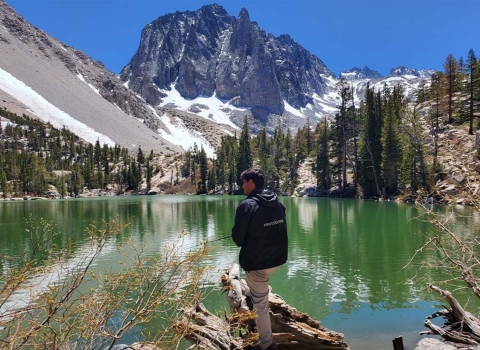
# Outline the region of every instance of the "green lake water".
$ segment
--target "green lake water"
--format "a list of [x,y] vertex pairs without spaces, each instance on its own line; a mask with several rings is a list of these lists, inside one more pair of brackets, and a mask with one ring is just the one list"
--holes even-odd
[[[286,207],[289,236],[289,261],[271,277],[270,283],[274,292],[280,294],[287,303],[317,319],[326,327],[345,334],[345,341],[353,349],[392,349],[392,338],[403,335],[405,349],[413,349],[420,338],[419,332],[427,329],[422,325],[425,317],[440,309],[443,302],[433,293],[427,290],[425,283],[443,279],[435,270],[418,270],[419,263],[432,258],[421,253],[409,268],[403,268],[427,239],[424,235],[430,228],[429,224],[415,218],[420,214],[416,207],[404,204],[343,199],[280,197]],[[0,258],[20,254],[26,246],[25,218],[31,214],[57,224],[57,229],[64,238],[70,238],[80,242],[86,241],[87,235],[85,228],[93,221],[99,222],[117,216],[130,224],[123,234],[131,237],[133,242],[146,242],[146,255],[160,254],[166,242],[174,241],[180,232],[187,232],[184,245],[193,248],[202,241],[212,241],[230,234],[236,207],[244,196],[140,196],[42,201],[0,202]],[[237,259],[238,249],[229,238],[210,243],[212,250],[205,263],[215,267],[205,283],[211,286],[219,285],[219,275]],[[100,257],[96,269],[111,269],[119,264],[115,249],[107,249]],[[205,302],[211,311],[227,309],[225,296],[214,290]]]

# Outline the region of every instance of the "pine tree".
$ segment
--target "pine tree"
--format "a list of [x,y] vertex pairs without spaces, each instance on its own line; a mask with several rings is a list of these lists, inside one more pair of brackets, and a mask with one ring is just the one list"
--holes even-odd
[[382,161],[381,165],[382,177],[385,182],[385,190],[386,194],[395,194],[398,186],[398,175],[401,162],[401,146],[399,130],[399,125],[401,121],[404,110],[403,94],[400,86],[395,86],[392,93],[386,88],[384,92],[385,105],[382,129]]
[[315,135],[316,134],[317,145],[316,158],[315,168],[317,181],[317,186],[324,189],[328,191],[330,188],[330,184],[329,143],[329,136],[328,125],[326,116],[323,121],[317,124]]
[[[280,180],[282,177],[282,172],[284,161],[284,136],[282,131],[280,119],[279,118],[278,124],[275,130],[273,138],[272,159],[274,168],[273,169],[273,176],[272,180],[274,185],[273,184],[274,189],[278,189],[280,186]],[[298,148],[298,143],[296,144],[297,148]],[[297,155],[298,157],[298,150]]]
[[450,53],[447,57],[445,62],[443,66],[444,67],[445,87],[447,101],[448,115],[448,122],[450,125],[454,121],[453,117],[454,105],[454,97],[458,87],[458,63],[456,59]]
[[354,188],[355,196],[358,196],[358,147],[357,143],[358,135],[358,130],[357,119],[355,103],[354,98],[354,92],[353,83],[351,87],[352,109],[353,128],[352,130],[353,132],[354,150],[353,149],[354,155],[353,157],[354,161]]
[[100,143],[98,138],[95,144],[94,151],[93,159],[94,157],[94,163],[93,165],[94,169],[99,169],[101,165],[101,159],[102,155]]
[[430,117],[429,115],[430,127],[434,138],[432,163],[432,168],[434,176],[434,181],[436,181],[436,177],[439,170],[438,162],[439,138],[439,133],[441,114],[441,102],[442,90],[441,85],[442,77],[442,73],[437,72],[432,75],[431,80],[430,94],[432,99],[433,104],[430,110]]
[[241,188],[242,186],[242,181],[240,176],[243,171],[252,167],[253,161],[251,152],[250,147],[250,136],[248,122],[245,116],[243,128],[240,135],[238,149],[238,156],[236,166],[236,179],[238,187]]
[[214,167],[215,176],[217,180],[217,184],[222,187],[221,188],[222,193],[225,193],[225,185],[227,182],[227,166],[228,164],[226,159],[224,141],[226,137],[222,136],[220,146],[216,150],[216,159]]
[[0,187],[3,193],[3,198],[7,198],[9,194],[9,191],[7,179],[5,172],[2,170],[0,170]]
[[188,150],[182,154],[182,162],[180,166],[180,173],[183,179],[184,178],[188,178],[190,175],[191,168],[192,154],[190,150]]
[[229,163],[228,166],[228,180],[229,192],[230,194],[234,193],[236,184],[237,184],[236,177],[237,172],[236,165],[236,160],[238,156],[238,142],[236,134],[232,137],[228,137],[227,148],[227,158]]
[[480,93],[479,89],[480,77],[480,71],[476,56],[473,49],[470,49],[467,57],[466,66],[466,70],[469,78],[467,84],[468,95],[467,99],[468,103],[469,134],[473,135],[473,123],[476,111],[480,103],[479,98]]
[[405,193],[409,188],[411,193],[415,193],[420,189],[424,189],[428,191],[429,187],[428,182],[428,172],[425,159],[425,146],[423,142],[423,130],[420,119],[415,109],[411,113],[409,112],[405,113],[405,117],[402,123],[403,139],[404,142],[402,162],[399,176],[400,180],[399,184]]
[[214,169],[208,171],[208,173],[207,190],[210,192],[215,191],[216,186],[215,175],[213,170]]
[[366,197],[377,196],[382,197],[382,193],[380,188],[381,184],[380,169],[382,149],[381,143],[382,115],[381,97],[380,93],[375,94],[374,90],[368,84],[365,93],[365,101],[361,114],[360,139],[360,156],[361,160],[359,163],[359,182],[363,189],[363,195]]
[[298,163],[295,154],[294,149],[295,149],[294,145],[294,141],[291,134],[290,129],[288,129],[284,140],[285,147],[286,169],[286,174],[283,187],[282,192],[288,192],[292,193],[296,186],[297,182],[297,173]]
[[198,154],[198,160],[200,175],[200,187],[197,192],[198,193],[206,193],[207,189],[208,169],[208,161],[206,153],[203,147],[204,146],[202,146]]
[[143,152],[141,146],[138,147],[137,156],[137,162],[140,164],[144,164],[145,160],[145,157]]
[[416,101],[418,104],[427,101],[428,97],[428,93],[427,80],[423,80],[419,83],[418,87],[415,92]]
[[[273,139],[269,136],[268,136],[265,128],[259,131],[257,135],[252,141],[253,146],[254,154],[257,154],[256,159],[258,159],[259,165],[263,171],[265,176],[265,188],[274,188],[276,184],[276,176],[277,172],[274,165],[273,158]],[[296,152],[296,145],[294,145],[294,152]]]
[[310,154],[314,147],[313,145],[314,141],[313,139],[310,121],[310,119],[311,118],[307,117],[307,121],[305,127],[305,135],[307,152],[307,156],[310,156]]
[[152,172],[152,167],[150,164],[150,160],[147,160],[146,167],[146,192],[148,192],[151,188]]
[[337,89],[340,97],[340,104],[336,107],[340,110],[335,115],[333,134],[334,139],[333,146],[333,152],[334,152],[336,161],[335,170],[337,177],[337,182],[343,191],[347,186],[347,142],[349,134],[348,129],[347,112],[348,104],[351,100],[351,92],[346,81],[343,77],[337,85]]
[[[307,155],[308,155],[307,138],[306,127],[305,127],[301,129],[299,128],[296,133],[294,139],[295,151],[295,155],[297,162],[298,163],[299,163],[306,159]],[[287,150],[286,146],[285,148],[285,152]]]

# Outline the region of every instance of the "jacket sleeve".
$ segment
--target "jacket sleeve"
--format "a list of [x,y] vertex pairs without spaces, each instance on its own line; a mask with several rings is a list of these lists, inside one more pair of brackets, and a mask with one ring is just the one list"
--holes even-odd
[[244,201],[237,207],[236,211],[234,225],[232,229],[232,238],[235,243],[239,247],[243,245],[249,228],[250,222],[250,207],[247,201]]

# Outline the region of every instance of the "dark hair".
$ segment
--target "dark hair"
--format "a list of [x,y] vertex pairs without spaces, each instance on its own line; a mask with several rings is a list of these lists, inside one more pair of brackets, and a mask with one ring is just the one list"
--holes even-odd
[[264,174],[262,170],[258,168],[249,168],[241,173],[241,177],[240,175],[241,180],[249,181],[251,179],[254,183],[257,189],[258,188],[263,188],[264,184]]

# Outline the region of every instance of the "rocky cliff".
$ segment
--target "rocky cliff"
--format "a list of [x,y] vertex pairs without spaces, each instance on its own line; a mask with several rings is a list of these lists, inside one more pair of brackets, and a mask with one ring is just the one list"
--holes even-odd
[[249,107],[254,117],[264,123],[269,115],[282,115],[286,110],[284,101],[297,109],[303,108],[314,102],[311,95],[316,94],[322,96],[325,92],[328,78],[335,77],[320,59],[310,53],[287,35],[276,37],[263,31],[256,22],[251,21],[247,10],[243,8],[237,18],[231,16],[219,5],[208,5],[195,12],[179,12],[162,16],[145,27],[142,32],[139,47],[129,64],[121,71],[120,80],[127,83],[132,90],[144,97],[146,101],[155,106],[161,103],[166,91],[175,88],[183,98],[192,99],[201,96],[211,96],[215,94],[217,98],[228,101],[235,107]]

